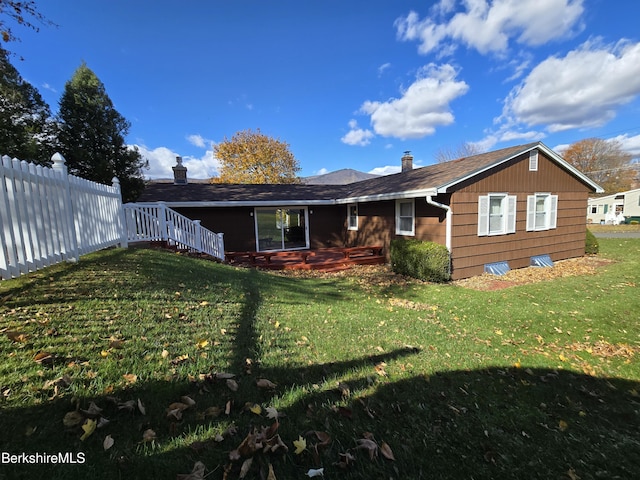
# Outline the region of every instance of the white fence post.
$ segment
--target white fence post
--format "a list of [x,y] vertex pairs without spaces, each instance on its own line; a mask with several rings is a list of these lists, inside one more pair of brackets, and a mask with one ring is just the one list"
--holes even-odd
[[65,256],[65,260],[75,262],[79,260],[79,254],[77,238],[75,228],[74,216],[68,172],[64,157],[59,153],[55,153],[52,157],[53,165],[52,170],[58,173],[58,177],[62,183],[62,194],[59,198],[59,210],[62,227],[62,237],[64,240],[65,250],[63,253]]

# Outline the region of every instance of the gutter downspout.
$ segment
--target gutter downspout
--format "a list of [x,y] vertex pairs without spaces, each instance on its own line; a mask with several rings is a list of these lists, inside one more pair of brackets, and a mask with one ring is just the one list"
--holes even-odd
[[426,202],[430,205],[446,210],[446,237],[445,244],[450,254],[451,252],[452,225],[451,223],[452,215],[452,210],[450,206],[434,201],[431,195],[426,195]]

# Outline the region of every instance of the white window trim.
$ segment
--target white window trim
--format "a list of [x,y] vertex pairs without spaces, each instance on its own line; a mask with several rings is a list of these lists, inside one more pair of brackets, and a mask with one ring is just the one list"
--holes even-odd
[[[358,229],[359,223],[358,204],[356,203],[350,203],[352,204],[347,204],[347,224],[348,230],[353,231],[357,231]],[[355,208],[355,225],[351,225],[351,210],[354,206]]]
[[[478,205],[478,236],[489,236],[504,235],[516,232],[516,220],[517,198],[515,195],[509,195],[505,193],[491,193],[487,195],[479,196]],[[502,199],[501,206],[503,218],[502,227],[501,231],[490,231],[490,203],[493,198],[498,198]]]
[[[527,212],[526,231],[543,231],[557,228],[557,216],[558,196],[547,193],[535,193],[537,194],[527,196]],[[536,205],[539,198],[543,197],[545,201],[545,220],[544,225],[538,226],[536,228]]]
[[[404,199],[400,200],[396,200],[396,216],[395,214],[396,235],[411,236],[415,236],[415,199]],[[401,210],[401,204],[406,203],[411,203],[411,230],[401,230],[401,218],[400,214]],[[410,218],[408,217],[402,217],[405,218]]]

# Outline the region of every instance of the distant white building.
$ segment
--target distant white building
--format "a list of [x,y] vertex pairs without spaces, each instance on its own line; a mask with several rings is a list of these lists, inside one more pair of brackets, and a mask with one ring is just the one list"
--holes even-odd
[[612,224],[617,224],[622,223],[630,217],[640,217],[640,189],[636,189],[597,198],[591,198],[588,200],[587,217],[587,223]]

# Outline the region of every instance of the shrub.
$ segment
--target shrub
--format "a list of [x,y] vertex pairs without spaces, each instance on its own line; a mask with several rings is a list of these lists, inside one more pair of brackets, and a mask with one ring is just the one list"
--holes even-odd
[[586,231],[586,235],[585,254],[597,254],[599,251],[599,245],[597,239],[591,231],[588,228]]
[[446,247],[442,245],[432,242],[424,242],[413,239],[405,239],[399,238],[391,241],[390,255],[391,265],[394,272],[416,278],[421,280],[437,282],[445,282],[450,280],[450,256]]

